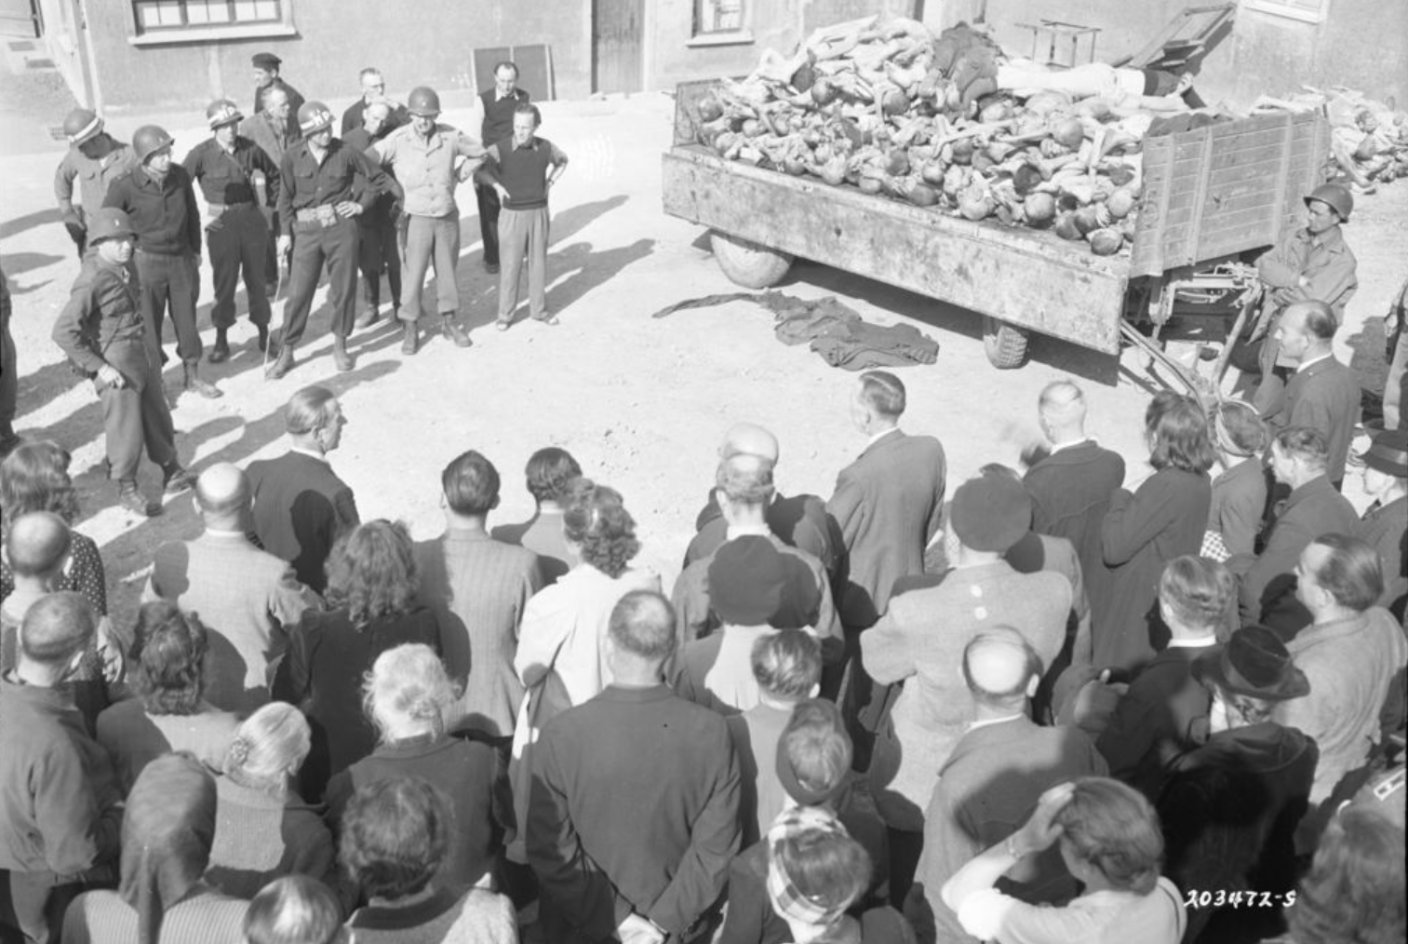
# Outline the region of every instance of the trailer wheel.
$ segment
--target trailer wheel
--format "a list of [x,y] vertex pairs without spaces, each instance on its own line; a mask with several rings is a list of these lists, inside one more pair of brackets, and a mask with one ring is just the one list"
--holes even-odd
[[790,267],[794,257],[718,231],[711,229],[711,248],[722,271],[731,281],[746,288],[759,289],[771,287],[781,281]]
[[998,369],[1012,369],[1020,367],[1026,362],[1028,350],[1029,332],[990,316],[983,316],[983,339],[985,352],[991,364]]

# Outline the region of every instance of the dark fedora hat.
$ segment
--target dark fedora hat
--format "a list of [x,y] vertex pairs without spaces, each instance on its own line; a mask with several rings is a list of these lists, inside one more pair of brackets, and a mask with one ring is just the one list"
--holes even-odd
[[1365,465],[1387,475],[1402,478],[1408,478],[1408,430],[1387,430],[1377,433],[1372,439],[1370,448],[1360,456]]
[[1201,682],[1214,684],[1227,693],[1244,695],[1268,701],[1281,701],[1301,697],[1309,693],[1310,685],[1303,672],[1293,664],[1292,658],[1277,634],[1264,626],[1252,625],[1236,631],[1225,645],[1214,647],[1198,657],[1191,668],[1194,678]]

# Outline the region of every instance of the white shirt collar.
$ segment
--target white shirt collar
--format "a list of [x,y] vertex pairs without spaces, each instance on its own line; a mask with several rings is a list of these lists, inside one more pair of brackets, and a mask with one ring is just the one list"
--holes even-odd
[[218,537],[245,537],[244,532],[236,530],[230,530],[205,527],[205,534]]
[[292,452],[300,453],[314,458],[325,463],[328,461],[325,454],[320,452],[296,445],[291,447]]
[[1329,359],[1333,356],[1333,352],[1326,352],[1325,354],[1303,362],[1297,367],[1296,372],[1298,373],[1303,371],[1310,366],[1323,360]]
[[757,536],[771,537],[772,533],[769,527],[765,523],[757,525],[730,525],[726,530],[726,540],[732,540],[739,537],[752,535]]
[[1209,636],[1205,637],[1192,639],[1186,639],[1174,638],[1169,641],[1166,647],[1170,649],[1177,648],[1209,648],[1217,645],[1217,640],[1215,636]]
[[969,732],[980,728],[1013,721],[1026,717],[1025,713],[1018,713],[999,718],[979,720],[971,723],[968,728]]
[[872,435],[867,442],[867,447],[872,445],[880,439],[892,433],[899,431],[899,426],[894,426]]
[[1059,444],[1053,444],[1048,454],[1054,454],[1060,451],[1082,445],[1088,444],[1094,444],[1095,440],[1091,437],[1087,437],[1081,439]]

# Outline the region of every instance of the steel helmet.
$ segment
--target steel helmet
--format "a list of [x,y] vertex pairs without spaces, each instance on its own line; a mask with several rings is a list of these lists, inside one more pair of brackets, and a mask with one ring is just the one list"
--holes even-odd
[[209,126],[213,130],[225,125],[239,122],[243,117],[235,103],[227,99],[220,99],[212,102],[207,109],[206,114]]
[[436,117],[441,111],[440,101],[437,93],[429,87],[421,86],[411,90],[408,100],[408,111],[413,115],[423,117]]
[[63,124],[63,131],[71,145],[79,145],[91,139],[103,131],[104,123],[93,111],[82,108],[76,108],[68,114]]
[[1313,201],[1319,201],[1328,205],[1335,210],[1342,222],[1347,222],[1353,209],[1353,197],[1347,188],[1339,184],[1327,183],[1318,187],[1304,199],[1307,206]]
[[146,125],[137,129],[133,137],[133,147],[139,160],[144,163],[153,154],[174,144],[174,139],[161,127],[153,125]]
[[135,238],[135,232],[125,211],[117,208],[105,207],[97,210],[87,221],[87,239],[91,246],[104,240],[122,237]]
[[331,127],[333,120],[333,116],[327,105],[319,101],[308,101],[299,107],[297,116],[301,132],[305,137]]

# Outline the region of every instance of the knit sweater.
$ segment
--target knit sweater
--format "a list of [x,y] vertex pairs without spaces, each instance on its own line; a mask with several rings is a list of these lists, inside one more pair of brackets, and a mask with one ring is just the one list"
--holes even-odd
[[333,886],[336,879],[335,852],[332,837],[316,808],[307,805],[292,791],[284,798],[273,797],[262,791],[241,785],[224,776],[216,780],[218,800],[216,833],[205,881],[225,894],[244,899],[252,898],[264,885],[276,878],[293,874],[304,874]]
[[[161,918],[160,944],[244,944],[243,925],[249,902],[205,889],[167,909]],[[79,896],[66,911],[61,939],[67,944],[139,944],[137,911],[125,902],[115,891],[91,891]]]
[[513,909],[507,897],[481,889],[474,889],[461,898],[444,890],[427,897],[417,897],[408,905],[371,905],[355,912],[346,926],[354,932],[357,944],[493,944],[516,944],[518,940]]

